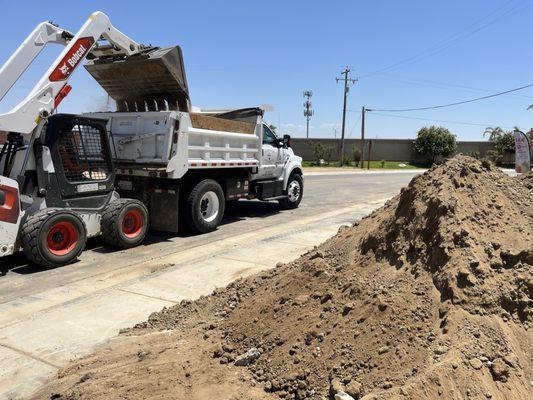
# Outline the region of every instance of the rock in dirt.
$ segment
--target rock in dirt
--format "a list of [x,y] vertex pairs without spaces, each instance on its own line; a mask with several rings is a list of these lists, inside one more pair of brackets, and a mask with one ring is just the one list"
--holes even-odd
[[335,400],[355,400],[353,397],[346,393],[342,391],[340,391],[336,393],[334,397]]
[[261,353],[255,348],[250,348],[246,353],[242,354],[235,359],[234,364],[236,366],[247,366],[260,357]]

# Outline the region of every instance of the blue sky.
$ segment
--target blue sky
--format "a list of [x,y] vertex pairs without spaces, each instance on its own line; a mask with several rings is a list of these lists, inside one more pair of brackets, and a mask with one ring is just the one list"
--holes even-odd
[[[353,78],[361,77],[351,89],[348,100],[347,137],[357,137],[360,133],[360,108],[364,105],[371,108],[403,108],[435,105],[477,97],[533,83],[533,60],[531,22],[533,15],[533,4],[530,0],[408,1],[378,0],[370,2],[354,1],[171,1],[159,0],[150,4],[145,1],[32,1],[16,2],[0,0],[4,38],[0,43],[0,64],[5,61],[37,23],[50,19],[74,33],[92,12],[98,10],[106,12],[115,26],[140,43],[164,46],[179,44],[183,49],[190,94],[194,105],[209,108],[251,106],[270,103],[276,110],[266,114],[266,119],[281,127],[281,131],[299,137],[305,134],[302,91],[308,89],[315,93],[312,99],[315,114],[311,122],[311,137],[333,137],[335,128],[340,135],[342,86],[334,81],[344,65],[350,65]],[[367,136],[375,138],[412,138],[423,125],[437,124],[445,126],[463,140],[482,140],[485,126],[519,127],[525,130],[533,126],[533,110],[525,111],[533,101],[533,87],[516,93],[466,105],[436,110],[401,113],[367,114]],[[84,112],[105,107],[106,95],[84,70],[80,69],[70,81],[74,89],[59,109],[63,112]],[[62,48],[50,46],[36,61],[0,105],[0,111],[6,111],[26,95]]]

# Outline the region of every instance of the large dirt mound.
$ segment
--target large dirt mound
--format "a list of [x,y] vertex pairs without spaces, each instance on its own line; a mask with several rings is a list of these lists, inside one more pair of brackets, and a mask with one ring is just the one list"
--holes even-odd
[[106,348],[64,370],[37,395],[38,399],[52,394],[58,399],[104,398],[227,399],[315,399],[340,398],[386,399],[390,398],[413,399],[529,399],[533,385],[532,359],[533,287],[533,193],[531,177],[511,178],[487,164],[460,155],[414,179],[400,194],[370,216],[351,227],[342,227],[336,236],[294,262],[232,284],[194,302],[187,301],[152,315],[148,321],[130,330]]

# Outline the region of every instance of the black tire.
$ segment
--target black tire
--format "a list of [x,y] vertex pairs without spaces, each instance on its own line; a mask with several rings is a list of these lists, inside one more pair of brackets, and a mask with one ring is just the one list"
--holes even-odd
[[105,209],[101,218],[101,230],[102,236],[105,242],[115,247],[122,248],[129,248],[137,246],[144,240],[148,230],[149,222],[148,211],[144,204],[138,200],[128,199],[118,199],[110,203]]
[[[225,209],[225,200],[224,193],[220,185],[215,181],[211,179],[206,179],[196,184],[187,197],[186,202],[185,219],[189,228],[198,233],[205,233],[213,231],[218,227],[223,217]],[[213,198],[216,194],[217,201]]]
[[[289,196],[278,201],[281,208],[284,209],[294,209],[298,207],[302,199],[304,187],[303,183],[303,179],[301,175],[296,173],[291,174],[287,183],[287,189],[285,194]],[[298,190],[297,197],[293,196],[297,193],[294,192]],[[292,190],[292,195],[288,192]]]
[[86,228],[82,219],[75,213],[71,211],[52,209],[44,209],[30,216],[24,223],[21,232],[21,241],[22,249],[26,257],[33,263],[48,268],[66,265],[76,260],[84,249],[86,244],[87,236]]

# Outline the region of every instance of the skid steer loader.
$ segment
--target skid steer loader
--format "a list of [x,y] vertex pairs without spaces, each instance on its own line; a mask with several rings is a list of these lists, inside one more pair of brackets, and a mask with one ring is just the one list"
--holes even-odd
[[77,258],[84,249],[87,238],[100,235],[109,244],[123,248],[135,246],[142,242],[148,229],[148,211],[139,200],[120,198],[114,189],[114,170],[106,127],[107,120],[55,113],[59,104],[71,90],[68,80],[86,57],[131,57],[142,53],[146,49],[113,27],[106,14],[95,12],[75,35],[49,22],[41,23],[27,38],[0,69],[0,101],[47,43],[58,43],[66,47],[27,97],[9,112],[0,115],[0,131],[8,132],[7,141],[0,149],[0,257],[22,250],[29,260],[44,267],[53,267],[68,264]]

